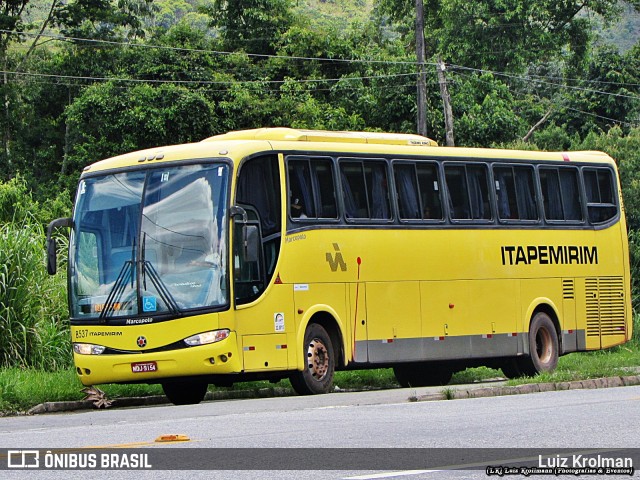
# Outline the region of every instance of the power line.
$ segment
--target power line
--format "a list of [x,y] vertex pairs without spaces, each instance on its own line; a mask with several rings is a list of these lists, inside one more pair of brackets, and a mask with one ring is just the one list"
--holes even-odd
[[[83,42],[96,45],[101,44],[137,48],[156,49],[190,53],[196,53],[231,56],[231,55],[292,60],[330,62],[353,63],[362,63],[392,65],[404,65],[415,66],[416,62],[411,61],[393,60],[358,59],[344,59],[313,57],[291,56],[259,54],[254,54],[242,52],[232,52],[213,50],[165,46],[97,39],[92,39],[49,34],[39,35],[53,40]],[[524,79],[539,78],[553,80],[576,81],[582,83],[587,82],[597,84],[638,87],[640,84],[634,83],[610,82],[603,81],[565,78],[554,76],[528,75],[524,77],[508,73],[449,64],[453,68],[474,70],[479,72]],[[37,34],[0,29],[0,33],[21,34],[35,37]],[[426,62],[425,65],[436,66],[433,62]],[[637,98],[631,96],[628,98]]]
[[[408,61],[395,61],[368,59],[349,59],[295,56],[283,55],[257,54],[253,53],[224,51],[204,49],[198,49],[147,44],[126,42],[120,42],[111,40],[97,39],[91,39],[59,35],[47,34],[44,33],[39,36],[62,41],[66,41],[81,42],[93,44],[102,44],[114,46],[143,48],[165,50],[180,52],[201,53],[205,54],[246,56],[250,57],[310,61],[332,62],[345,63],[356,63],[412,65],[416,62]],[[0,33],[31,36],[36,38],[39,34],[0,29]],[[436,63],[425,62],[426,65],[436,66]]]
[[[633,123],[608,117],[603,116],[592,112],[588,112],[584,111],[564,105],[563,104],[560,108],[595,117],[604,120],[613,122],[622,125],[632,127],[638,126],[638,123]],[[468,78],[474,78],[475,81],[489,85],[491,85],[491,83],[476,77],[473,77],[469,74],[460,72],[456,72],[457,75],[462,75]],[[525,93],[523,92],[511,92],[512,94],[515,93]]]
[[[489,73],[493,75],[508,78],[529,82],[535,82],[560,88],[586,92],[616,97],[625,98],[636,100],[640,100],[640,96],[629,95],[609,92],[563,84],[550,82],[530,77],[532,76],[521,76],[513,74],[509,74],[504,72],[498,72],[484,69],[480,69],[455,65],[448,65],[449,67],[454,69],[470,71],[482,73]],[[548,77],[540,77],[544,79]]]
[[417,73],[407,73],[380,75],[353,77],[345,77],[326,79],[295,79],[273,80],[227,80],[223,81],[217,80],[187,80],[153,79],[126,78],[114,77],[102,77],[82,76],[51,74],[28,72],[23,72],[0,70],[0,74],[19,76],[50,78],[69,80],[98,81],[106,81],[130,83],[175,84],[225,85],[244,84],[284,84],[289,82],[302,83],[314,83],[333,82],[357,80],[365,80],[413,76]]

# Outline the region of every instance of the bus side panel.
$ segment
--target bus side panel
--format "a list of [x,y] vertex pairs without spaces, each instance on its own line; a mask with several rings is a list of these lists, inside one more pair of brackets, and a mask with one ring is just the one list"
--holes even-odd
[[[630,300],[629,271],[624,224],[621,222],[606,229],[594,231],[592,245],[597,246],[597,256],[592,264],[585,266],[584,274],[575,280],[576,318],[576,326],[578,333],[578,350],[593,350],[606,348],[623,343],[629,339],[632,320]],[[622,254],[617,246],[622,242]]]
[[[296,352],[301,351],[306,327],[315,315],[321,315],[323,321],[329,320],[327,314],[335,321],[342,340],[341,351],[343,348],[347,359],[351,359],[351,345],[349,341],[351,328],[348,313],[346,287],[344,283],[311,283],[307,284],[294,284],[294,306],[296,313],[296,325],[298,329],[296,336],[295,346]],[[302,367],[304,359],[298,358],[298,367]],[[334,345],[335,354],[338,355],[338,345]],[[291,367],[296,368],[296,364],[292,364]],[[292,342],[292,349],[295,344]]]
[[[295,348],[296,330],[297,323],[294,314],[292,285],[283,284],[279,285],[272,285],[268,291],[259,301],[240,307],[236,310],[236,324],[238,333],[241,338],[242,352],[246,370],[263,369],[280,369],[295,368],[297,348]],[[246,334],[251,334],[252,339],[245,339]],[[282,335],[286,333],[286,338]]]
[[[507,279],[503,280],[482,280],[474,281],[464,280],[449,282],[421,282],[423,313],[423,336],[425,337],[426,353],[428,359],[439,358],[441,354],[446,358],[462,358],[473,357],[478,358],[516,355],[518,351],[517,337],[518,325],[517,304],[518,306],[517,281]],[[433,343],[432,341],[445,341],[446,345]]]
[[498,279],[494,280],[468,281],[469,302],[468,309],[465,305],[464,320],[468,327],[467,331],[472,337],[472,357],[477,358],[483,358],[505,356],[515,356],[518,352],[517,334],[518,322],[518,281],[509,279]]
[[425,354],[425,359],[433,360],[438,359],[454,359],[467,358],[471,356],[471,337],[467,335],[468,328],[462,315],[469,303],[468,288],[468,281],[425,281],[420,284],[421,289],[422,323],[422,334],[424,338]]
[[389,362],[416,361],[424,358],[423,350],[420,303],[420,294],[419,281],[397,281],[395,282],[368,282],[367,284],[368,350],[369,361],[374,363]]
[[243,343],[243,348],[244,370],[248,372],[264,370],[286,370],[288,365],[288,355],[289,347],[286,334],[265,334],[263,335],[246,335],[242,337]]

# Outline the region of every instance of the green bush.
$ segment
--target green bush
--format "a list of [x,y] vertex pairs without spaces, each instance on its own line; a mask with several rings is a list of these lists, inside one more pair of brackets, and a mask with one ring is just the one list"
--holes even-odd
[[32,222],[34,220],[45,226],[52,220],[56,218],[69,216],[72,208],[71,196],[67,190],[62,190],[50,195],[42,205],[34,199],[25,181],[22,177],[19,176],[4,183],[0,181],[0,224]]
[[44,263],[45,237],[42,225],[33,219],[27,218],[19,223],[5,223],[0,225],[0,367],[33,367],[51,370],[70,365],[71,361],[71,351],[67,317],[65,294],[66,282],[64,273],[51,277],[47,275]]

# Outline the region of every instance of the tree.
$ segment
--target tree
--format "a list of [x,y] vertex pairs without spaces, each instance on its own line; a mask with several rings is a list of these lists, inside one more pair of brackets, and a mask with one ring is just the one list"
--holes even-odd
[[60,27],[61,32],[67,36],[79,38],[106,38],[113,39],[122,35],[131,38],[144,36],[143,19],[152,15],[156,8],[151,0],[73,0],[66,4],[62,4],[54,13],[55,24]]
[[[610,21],[619,13],[618,0],[567,0],[560,2],[556,0],[481,0],[470,2],[466,0],[432,0],[425,3],[425,30],[427,51],[433,56],[439,54],[446,62],[471,67],[499,71],[522,72],[530,62],[546,61],[561,55],[568,55],[570,61],[577,62],[586,56],[591,24],[587,17],[580,15],[587,12],[599,15]],[[397,22],[408,22],[414,0],[378,0],[380,9]]]
[[224,49],[231,51],[239,50],[255,54],[275,54],[280,37],[286,32],[293,22],[292,5],[292,0],[213,0],[212,4],[202,8],[211,18],[211,26],[219,29]]
[[0,153],[0,171],[12,171],[10,152],[10,147],[12,124],[14,120],[11,113],[11,108],[14,101],[15,90],[9,83],[9,77],[7,72],[10,70],[9,65],[8,48],[10,43],[20,38],[20,32],[24,30],[24,25],[22,15],[30,0],[4,0],[0,6],[0,60],[3,72],[0,96],[3,101],[3,112],[0,122],[2,130],[2,150]]
[[62,174],[67,176],[71,190],[82,168],[88,164],[104,158],[140,149],[164,145],[198,141],[211,134],[213,118],[211,106],[207,100],[198,94],[172,84],[167,84],[157,87],[142,84],[123,88],[115,83],[109,82],[88,87],[73,103],[67,110],[67,121],[70,127],[70,143],[69,154],[63,167]]
[[516,103],[507,85],[494,77],[491,73],[468,76],[466,81],[458,83],[452,99],[455,121],[457,141],[458,145],[486,147],[510,141],[520,136],[526,126],[514,107]]

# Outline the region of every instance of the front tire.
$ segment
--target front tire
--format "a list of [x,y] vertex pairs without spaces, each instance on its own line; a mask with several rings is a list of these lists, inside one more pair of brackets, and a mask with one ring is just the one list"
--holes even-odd
[[290,377],[291,384],[296,392],[301,395],[323,394],[327,393],[331,390],[335,369],[335,359],[333,346],[330,337],[324,328],[317,324],[312,324],[307,327],[304,338],[303,353],[303,357],[305,362],[305,366],[303,370],[294,372]]
[[559,344],[557,331],[550,317],[545,313],[539,312],[532,319],[529,331],[529,356],[521,357],[518,362],[518,366],[523,374],[529,376],[534,376],[543,372],[551,372],[556,369],[559,355]]
[[207,392],[208,384],[203,382],[191,381],[175,381],[171,382],[162,383],[163,390],[169,401],[175,405],[190,405],[200,403],[204,398]]

